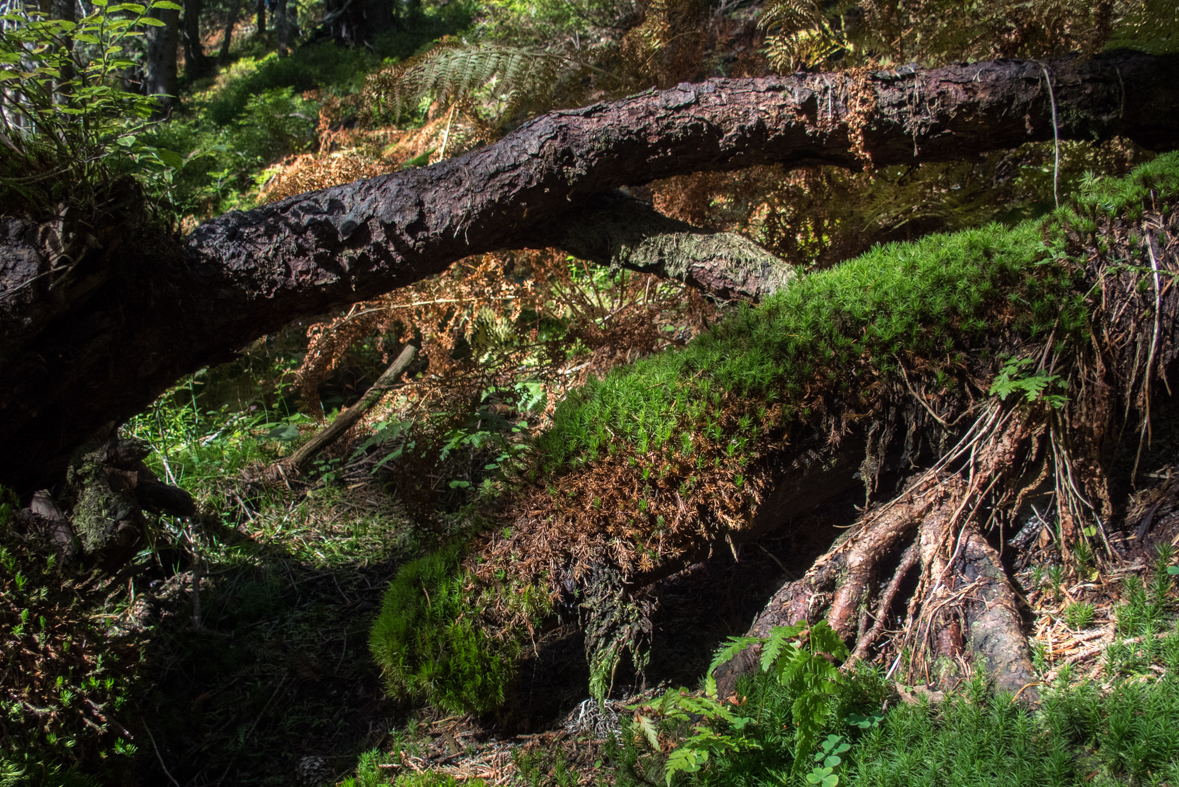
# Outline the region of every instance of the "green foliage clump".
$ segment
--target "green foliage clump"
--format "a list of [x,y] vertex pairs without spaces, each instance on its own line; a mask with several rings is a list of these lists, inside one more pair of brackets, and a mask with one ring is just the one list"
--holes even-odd
[[[1007,330],[1031,338],[1049,334],[1059,317],[1058,338],[1081,327],[1085,313],[1080,297],[1072,293],[1070,275],[1061,267],[1044,263],[1049,256],[1040,223],[1026,222],[1010,229],[997,224],[952,235],[932,235],[916,242],[884,246],[830,270],[815,273],[767,299],[759,308],[745,307],[686,348],[647,359],[588,384],[557,408],[552,430],[539,442],[549,471],[566,464],[594,461],[614,440],[645,450],[679,446],[698,433],[708,434],[708,414],[735,397],[783,404],[784,421],[805,415],[804,398],[821,388],[841,396],[862,390],[871,379],[895,374],[901,358],[919,359],[948,369],[963,360],[967,347]],[[937,375],[948,386],[951,378]]]
[[[813,755],[794,758],[783,724],[798,697],[777,681],[762,677],[740,683],[739,693],[747,692],[740,707],[713,709],[702,698],[694,698],[691,710],[723,743],[685,757],[682,744],[666,756],[635,745],[637,740],[662,735],[647,717],[639,715],[635,727],[624,731],[619,754],[619,785],[649,784],[661,767],[668,784],[723,785],[810,784],[882,787],[921,785],[980,787],[1094,784],[1103,787],[1128,784],[1170,784],[1179,776],[1179,738],[1173,732],[1179,722],[1179,684],[1172,675],[1147,683],[1137,677],[1119,682],[1108,693],[1090,682],[1070,687],[1066,677],[1046,691],[1038,713],[1014,702],[1010,695],[994,695],[981,678],[974,679],[961,691],[936,704],[923,699],[915,704],[899,703],[883,714],[880,704],[888,692],[878,672],[869,668],[849,675],[832,696],[837,700],[820,731],[827,733]],[[664,719],[663,729],[673,728],[678,706]],[[742,715],[741,725],[724,724],[723,715]]]
[[134,668],[134,653],[125,643],[112,642],[108,631],[93,617],[95,590],[90,573],[59,559],[53,534],[17,520],[18,501],[11,491],[0,486],[0,654],[0,785],[20,777],[32,784],[64,783],[81,765],[93,769],[102,761],[109,769],[121,765],[137,749],[126,729],[116,720],[124,716],[130,693],[129,671]]
[[[772,783],[810,783],[833,787],[840,782],[844,756],[861,730],[879,725],[881,704],[889,693],[878,669],[861,665],[844,675],[833,661],[847,656],[846,648],[826,622],[775,628],[768,638],[736,637],[718,652],[710,669],[703,697],[674,688],[635,715],[633,725],[622,735],[622,784],[650,783],[658,773],[669,787],[675,783],[757,785]],[[734,698],[719,700],[711,673],[719,665],[754,644],[761,647],[759,674],[740,679]],[[634,745],[644,739],[650,748]]]
[[94,12],[77,22],[47,19],[36,13],[10,12],[0,16],[6,27],[0,32],[0,84],[7,94],[0,118],[0,201],[24,200],[42,211],[64,200],[79,206],[94,202],[96,192],[125,172],[164,174],[182,163],[176,153],[146,144],[143,137],[156,105],[155,99],[122,89],[122,71],[135,65],[125,51],[144,34],[143,26],[164,24],[147,13],[153,9],[181,9],[169,0],[157,0],[149,5],[126,2],[110,8],[105,0],[94,3]]
[[1082,180],[1081,189],[1075,196],[1071,207],[1062,207],[1057,213],[1058,219],[1065,229],[1095,231],[1084,224],[1084,219],[1102,215],[1111,217],[1125,215],[1132,220],[1139,218],[1144,208],[1164,204],[1179,195],[1179,153],[1172,152],[1161,155],[1137,167],[1123,178],[1102,177],[1089,172]]
[[510,636],[496,639],[480,623],[480,603],[489,601],[486,594],[480,593],[460,565],[462,546],[452,545],[405,564],[390,584],[370,636],[370,648],[391,694],[429,700],[450,713],[482,713],[501,705],[508,685],[513,676],[513,661],[521,645]]

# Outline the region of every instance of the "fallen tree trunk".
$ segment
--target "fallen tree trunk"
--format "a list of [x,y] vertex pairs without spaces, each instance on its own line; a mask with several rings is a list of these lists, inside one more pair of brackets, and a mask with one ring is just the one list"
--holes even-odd
[[[437,273],[456,260],[474,253],[535,245],[538,238],[563,236],[558,224],[574,222],[595,198],[618,187],[695,171],[732,170],[756,164],[864,166],[955,159],[1028,141],[1123,136],[1154,149],[1170,148],[1179,137],[1179,57],[1117,53],[1089,60],[1000,61],[925,70],[908,67],[887,71],[712,81],[542,116],[493,145],[452,160],[296,197],[244,213],[231,213],[200,226],[183,244],[147,218],[128,226],[121,216],[147,216],[133,188],[119,188],[89,216],[56,216],[50,221],[10,215],[0,221],[0,406],[6,414],[0,429],[0,480],[28,492],[58,477],[71,450],[140,410],[184,374],[230,358],[247,343],[294,320],[365,299]],[[1053,102],[1059,109],[1060,127],[1053,128]]]

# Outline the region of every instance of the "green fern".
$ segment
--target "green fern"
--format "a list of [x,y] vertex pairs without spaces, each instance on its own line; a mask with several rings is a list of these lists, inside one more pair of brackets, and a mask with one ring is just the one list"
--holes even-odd
[[[365,94],[372,111],[379,113],[391,113],[395,122],[416,109],[426,99],[439,102],[443,107],[457,107],[480,124],[497,125],[529,110],[548,108],[560,79],[581,67],[580,62],[559,51],[526,49],[496,44],[471,45],[454,39],[446,39],[428,52],[405,63],[368,76]],[[477,108],[481,105],[486,107],[481,114]]]
[[854,49],[854,45],[847,36],[844,15],[857,8],[854,3],[840,2],[833,7],[810,0],[770,0],[759,20],[759,26],[768,33],[766,52],[771,66],[781,71],[792,71],[820,66],[842,52]]
[[734,638],[718,653],[709,669],[706,692],[715,700],[716,685],[713,673],[716,668],[753,644],[761,644],[760,664],[762,671],[773,674],[777,680],[794,698],[791,711],[795,728],[795,745],[793,773],[799,776],[846,679],[833,661],[846,659],[848,651],[841,639],[825,620],[812,625],[801,622],[791,626],[774,627],[768,638],[746,637]]

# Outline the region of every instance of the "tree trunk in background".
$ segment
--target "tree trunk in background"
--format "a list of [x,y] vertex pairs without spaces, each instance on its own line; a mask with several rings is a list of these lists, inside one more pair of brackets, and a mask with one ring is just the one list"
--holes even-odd
[[241,0],[231,0],[228,17],[224,31],[223,39],[217,59],[219,65],[224,66],[229,63],[230,49],[233,33],[241,8]]
[[[459,258],[496,249],[532,247],[567,234],[552,227],[579,221],[611,190],[689,172],[733,170],[775,162],[789,168],[823,164],[859,168],[868,157],[878,166],[957,159],[1053,138],[1053,96],[1063,139],[1125,137],[1158,151],[1179,146],[1179,58],[1122,52],[1089,60],[999,61],[924,70],[912,68],[857,74],[806,74],[758,79],[720,79],[539,116],[497,143],[451,160],[303,195],[252,210],[226,214],[197,228],[184,242],[145,224],[139,196],[124,186],[87,225],[57,229],[58,243],[44,243],[51,226],[28,216],[0,217],[0,412],[0,445],[15,447],[0,453],[0,481],[27,491],[51,481],[73,449],[141,410],[183,375],[232,358],[236,350],[290,322],[369,298],[439,273]],[[1044,68],[1054,77],[1051,97],[1045,84]]]
[[[48,12],[52,18],[77,23],[77,11],[76,0],[50,0]],[[62,81],[74,78],[74,69],[68,65],[62,69]],[[67,45],[71,52],[74,48],[74,39],[70,36]],[[57,98],[59,102],[61,98],[60,92]]]
[[328,31],[336,42],[348,46],[358,46],[371,43],[376,36],[393,28],[396,22],[395,0],[328,0],[324,21],[322,27]]
[[203,0],[184,0],[184,46],[186,70],[186,76],[191,80],[199,79],[209,75],[212,67],[212,61],[204,51],[200,33],[200,17],[203,7]]
[[296,31],[292,11],[288,0],[277,0],[275,8],[275,27],[277,38],[277,43],[280,54],[284,55],[288,54],[291,47],[291,43]]
[[256,25],[255,36],[260,37],[264,36],[266,31],[266,0],[256,0],[255,11],[256,9]]
[[150,15],[164,22],[163,26],[147,28],[148,46],[144,67],[144,90],[147,95],[157,97],[159,101],[157,116],[165,116],[174,104],[178,90],[177,56],[179,37],[179,11],[167,9],[152,9]]

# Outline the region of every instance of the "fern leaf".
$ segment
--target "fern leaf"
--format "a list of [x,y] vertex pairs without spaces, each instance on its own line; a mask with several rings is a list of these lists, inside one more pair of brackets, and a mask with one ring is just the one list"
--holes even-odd
[[717,687],[714,673],[717,668],[734,658],[740,653],[752,645],[762,642],[762,638],[754,637],[731,637],[727,645],[716,653],[707,670],[706,687],[706,694],[715,699],[717,695]]
[[805,628],[805,624],[796,624],[792,626],[780,626],[773,629],[762,650],[760,663],[762,671],[768,671],[776,664],[787,645],[797,646],[796,638]]
[[579,62],[559,52],[527,49],[492,44],[468,45],[448,38],[423,55],[369,77],[366,94],[369,105],[389,105],[397,123],[403,114],[427,98],[447,105],[474,106],[485,99],[502,103],[506,115],[513,114],[527,104],[543,105],[550,100],[560,73],[579,66]]

